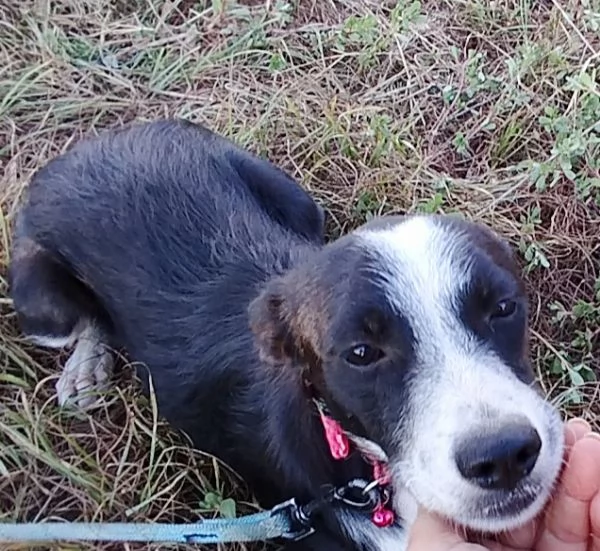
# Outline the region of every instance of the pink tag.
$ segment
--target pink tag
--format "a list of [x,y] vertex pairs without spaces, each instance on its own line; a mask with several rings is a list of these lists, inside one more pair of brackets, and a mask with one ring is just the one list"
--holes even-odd
[[333,419],[321,413],[321,419],[324,429],[326,438],[332,457],[337,460],[346,458],[349,453],[349,441],[340,425]]

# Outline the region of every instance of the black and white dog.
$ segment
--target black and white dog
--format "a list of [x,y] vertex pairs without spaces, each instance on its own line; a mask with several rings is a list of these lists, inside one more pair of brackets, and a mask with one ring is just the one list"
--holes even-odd
[[194,445],[223,459],[248,481],[261,503],[267,507],[292,497],[303,503],[319,497],[328,486],[344,487],[350,480],[373,480],[383,498],[366,513],[336,500],[314,517],[316,532],[301,541],[287,544],[289,549],[399,551],[406,545],[406,530],[419,503],[468,528],[491,532],[511,529],[539,513],[556,480],[562,460],[563,434],[561,417],[537,392],[528,358],[527,300],[510,248],[488,228],[452,217],[432,216],[382,217],[325,246],[323,210],[287,174],[200,126],[172,120],[134,126],[80,142],[36,173],[17,221],[10,270],[10,289],[23,331],[43,346],[75,346],[57,385],[59,400],[85,406],[95,398],[87,391],[107,388],[113,360],[108,348],[124,348],[132,360],[148,367],[139,373],[148,392],[150,375],[162,417],[189,435]]

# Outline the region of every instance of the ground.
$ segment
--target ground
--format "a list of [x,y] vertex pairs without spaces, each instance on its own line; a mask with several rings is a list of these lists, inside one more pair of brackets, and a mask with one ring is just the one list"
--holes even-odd
[[[455,212],[490,224],[516,246],[531,296],[533,360],[546,393],[569,415],[580,415],[597,424],[600,369],[600,91],[600,2],[596,0],[396,0],[250,0],[245,2],[176,0],[3,0],[0,15],[0,520],[38,520],[47,517],[96,520],[150,520],[192,519],[199,513],[227,515],[252,510],[251,501],[233,475],[210,458],[191,450],[156,417],[152,402],[139,398],[133,378],[125,375],[103,409],[88,416],[58,411],[52,390],[64,357],[26,345],[16,329],[5,277],[10,255],[10,228],[21,194],[34,170],[79,138],[129,121],[176,115],[204,123],[279,164],[305,186],[329,211],[329,236],[337,236],[381,212]],[[86,549],[121,549],[126,547],[89,545]]]

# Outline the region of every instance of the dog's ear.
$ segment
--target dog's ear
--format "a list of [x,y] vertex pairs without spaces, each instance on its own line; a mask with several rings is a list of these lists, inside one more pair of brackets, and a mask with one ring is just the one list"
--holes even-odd
[[510,271],[520,282],[521,278],[521,271],[514,249],[505,238],[488,226],[483,224],[472,224],[470,234],[473,241],[484,249],[489,256],[493,259],[495,263]]
[[250,327],[255,337],[261,358],[265,362],[273,364],[292,363],[311,364],[319,360],[315,350],[315,336],[318,338],[315,326],[306,327],[305,305],[295,289],[284,276],[270,281],[257,297],[249,305],[249,317]]
[[250,327],[256,339],[261,359],[270,363],[275,362],[281,362],[293,352],[293,343],[294,339],[290,325],[288,307],[285,297],[285,285],[278,279],[269,283],[249,305],[249,317]]

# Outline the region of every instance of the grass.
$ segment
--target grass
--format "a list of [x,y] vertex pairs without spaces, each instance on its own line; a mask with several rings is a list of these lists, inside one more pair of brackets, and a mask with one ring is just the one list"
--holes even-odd
[[[52,389],[63,357],[30,347],[19,337],[7,292],[5,269],[9,261],[10,228],[19,198],[33,171],[81,137],[127,122],[171,115],[205,123],[253,151],[269,157],[295,177],[328,209],[330,237],[342,234],[376,214],[412,211],[458,213],[488,223],[514,243],[531,293],[533,360],[545,390],[567,415],[582,415],[598,426],[600,358],[600,0],[434,0],[430,1],[332,0],[249,0],[245,2],[176,0],[9,0],[0,6],[0,497],[0,520],[80,519],[95,520],[153,520],[194,519],[199,513],[218,516],[250,511],[255,507],[235,476],[211,458],[192,450],[157,417],[152,401],[141,399],[129,370],[107,399],[107,406],[90,416],[58,411]],[[86,549],[116,549],[89,545]],[[122,549],[150,549],[141,545]]]

